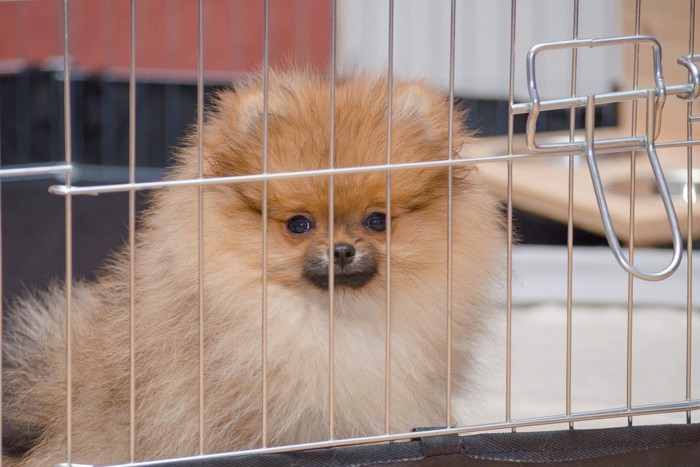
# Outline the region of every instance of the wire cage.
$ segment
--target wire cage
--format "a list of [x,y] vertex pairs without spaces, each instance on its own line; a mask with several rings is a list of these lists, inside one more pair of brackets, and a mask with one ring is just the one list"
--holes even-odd
[[[126,419],[121,465],[475,465],[559,462],[564,465],[693,465],[700,454],[700,431],[694,419],[700,404],[697,394],[698,253],[697,202],[700,165],[694,155],[695,100],[700,94],[695,1],[629,0],[516,1],[462,0],[420,1],[280,0],[38,0],[0,2],[0,149],[3,339],[11,335],[18,300],[28,289],[57,288],[65,338],[61,390],[64,417],[61,466],[100,462],[75,456],[73,409],[82,387],[74,387],[74,300],[82,300],[81,284],[106,280],[96,269],[117,248],[125,264],[123,312],[130,323],[122,351],[130,370],[119,415],[105,409],[104,417]],[[293,444],[268,442],[268,304],[277,289],[268,283],[268,247],[273,228],[268,221],[268,184],[287,179],[335,179],[349,175],[386,177],[386,212],[392,212],[392,176],[435,168],[454,171],[467,167],[498,199],[505,240],[494,261],[501,272],[484,339],[469,366],[477,381],[467,397],[453,393],[453,346],[461,337],[453,332],[453,293],[464,278],[452,275],[453,251],[452,182],[445,185],[448,215],[439,241],[446,241],[444,298],[437,307],[445,320],[443,421],[435,426],[394,429],[392,421],[392,339],[392,226],[386,234],[385,345],[377,349],[385,366],[380,431],[342,438],[334,430],[337,360],[333,262],[328,261],[326,418],[323,438]],[[255,74],[262,88],[262,161],[268,160],[270,85],[277,70],[302,65],[328,77],[328,100],[333,110],[345,75],[379,75],[385,88],[386,162],[361,166],[334,166],[336,114],[330,110],[328,166],[303,171],[267,172],[266,161],[256,174],[205,176],[202,162],[207,151],[207,110],[220,104],[216,92]],[[191,415],[198,451],[188,456],[139,457],[135,368],[139,343],[136,256],[140,223],[151,193],[180,188],[191,189],[197,209],[197,270],[191,271],[199,340],[194,350],[198,400]],[[207,448],[204,324],[207,313],[205,279],[209,262],[203,244],[205,189],[248,184],[262,185],[259,249],[260,382],[261,407],[254,412],[261,431],[259,445],[239,451]],[[431,161],[391,160],[393,100],[401,80],[420,80],[441,89],[450,105],[446,147],[451,148],[456,117],[477,133],[458,155]],[[182,144],[190,144],[199,160],[197,176],[172,176],[171,157]],[[5,441],[16,429],[3,413],[3,465],[29,465]],[[328,217],[335,218],[335,201],[330,194]],[[327,244],[335,243],[331,226]]]

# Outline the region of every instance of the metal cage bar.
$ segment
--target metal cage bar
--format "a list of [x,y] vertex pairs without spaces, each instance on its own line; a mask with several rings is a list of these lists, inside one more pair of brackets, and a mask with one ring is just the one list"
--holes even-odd
[[[262,342],[262,352],[261,372],[262,382],[261,439],[263,448],[268,446],[268,349],[269,345],[268,326],[268,265],[267,256],[268,234],[268,181],[263,179],[262,201],[261,205],[262,231],[261,259],[262,263],[262,294],[261,298],[262,310],[261,338]],[[262,171],[266,175],[268,171],[268,123],[269,113],[269,51],[270,5],[269,0],[265,0],[264,6],[263,73],[263,122]]]
[[[661,50],[657,39],[640,34],[641,0],[636,3],[634,36],[599,39],[579,39],[579,0],[574,0],[572,39],[554,44],[541,44],[532,49],[529,63],[531,103],[514,103],[517,0],[510,1],[510,28],[507,150],[505,154],[461,160],[452,157],[455,84],[456,0],[450,0],[449,83],[448,156],[446,161],[394,164],[391,156],[394,32],[394,0],[388,0],[387,143],[385,164],[365,167],[335,167],[336,0],[331,0],[330,55],[330,141],[328,169],[282,173],[268,173],[269,47],[270,1],[264,0],[263,91],[263,171],[260,175],[204,178],[204,1],[198,0],[197,125],[198,178],[140,183],[136,177],[136,1],[131,1],[131,35],[129,77],[129,183],[80,186],[72,185],[73,158],[69,11],[70,0],[63,0],[63,78],[65,162],[34,167],[0,167],[0,180],[31,175],[60,174],[65,176],[65,183],[51,188],[51,192],[65,197],[66,363],[66,460],[70,466],[72,455],[72,330],[73,196],[125,192],[129,194],[130,332],[130,421],[129,444],[131,466],[158,464],[136,462],[135,345],[136,285],[136,195],[138,191],[180,186],[198,187],[199,383],[199,459],[215,459],[224,455],[207,455],[205,438],[204,331],[205,320],[204,205],[204,188],[211,185],[261,182],[263,187],[261,252],[262,258],[262,361],[262,448],[237,452],[240,456],[253,452],[268,453],[403,440],[415,437],[415,433],[391,433],[391,314],[391,222],[387,227],[386,330],[384,435],[336,440],[334,418],[335,390],[335,347],[333,245],[334,221],[334,179],[336,175],[381,172],[386,174],[386,210],[391,219],[391,176],[393,170],[413,170],[431,167],[445,168],[448,174],[447,259],[446,313],[447,361],[446,428],[425,432],[424,437],[566,423],[573,429],[575,422],[612,418],[626,418],[631,426],[635,416],[674,412],[686,413],[687,423],[691,422],[692,411],[700,409],[700,401],[692,398],[693,226],[693,202],[688,202],[686,378],[684,401],[634,406],[632,395],[632,348],[635,273],[630,271],[628,283],[627,323],[626,402],[624,407],[576,413],[572,408],[572,350],[573,332],[574,166],[578,156],[587,155],[591,169],[595,173],[595,154],[631,147],[630,180],[630,228],[629,269],[634,269],[634,232],[636,180],[635,151],[645,149],[651,154],[658,147],[687,147],[688,187],[693,185],[693,146],[700,143],[693,135],[692,98],[700,96],[700,81],[693,67],[695,31],[695,0],[690,0],[689,54],[682,64],[688,68],[689,83],[667,86],[661,74]],[[328,441],[278,447],[268,447],[268,313],[267,306],[268,185],[270,181],[303,177],[327,177],[329,182],[328,204],[329,252]],[[507,223],[506,286],[506,336],[505,415],[503,422],[453,427],[452,360],[453,331],[452,326],[452,173],[453,167],[479,163],[507,163],[506,219]],[[568,157],[566,339],[565,414],[514,420],[512,411],[513,245],[513,162],[537,157],[536,152],[544,152],[539,158]],[[634,44],[633,90],[577,97],[578,48]],[[543,101],[538,96],[535,81],[534,57],[541,51],[571,47],[571,93],[568,98]],[[595,103],[618,102],[632,100],[632,133],[630,138],[595,140]],[[668,94],[687,99],[687,140],[656,142],[664,100]],[[535,142],[537,113],[555,109],[569,109],[569,144],[541,145]],[[654,53],[656,89],[638,89],[639,45],[650,45]],[[514,152],[514,116],[529,113],[527,136],[532,152],[519,154]],[[645,99],[647,123],[646,136],[636,135],[637,105],[639,99]],[[586,141],[576,141],[576,108],[586,108]],[[673,228],[673,208],[665,204],[674,237],[674,263],[682,252],[679,227]],[[656,278],[665,279],[676,267],[659,272]],[[670,200],[668,190],[659,182],[662,198]],[[651,164],[656,171],[658,159]]]
[[[73,395],[72,378],[72,291],[73,263],[72,197],[68,195],[65,199],[65,251],[66,255],[65,266],[66,323],[66,462],[71,465],[72,451],[72,399]],[[72,166],[72,137],[71,72],[69,55],[70,45],[69,14],[69,0],[63,0],[63,7],[63,85],[64,113],[65,165]],[[66,172],[66,186],[71,187],[71,177],[70,172]]]
[[[694,185],[693,174],[693,147],[688,144],[687,151],[687,242],[686,246],[687,268],[687,278],[686,343],[686,400],[692,400],[692,344],[693,334],[692,330],[693,320],[692,314],[693,310],[693,208],[694,204],[691,189]],[[696,0],[689,0],[689,43],[688,47],[689,57],[694,57],[695,51],[696,1]],[[688,96],[682,96],[682,98],[691,98],[687,103],[687,138],[690,142],[693,138],[692,114],[693,104],[692,97],[699,97],[690,93]],[[700,75],[689,68],[689,77],[694,84],[695,88],[700,89]],[[692,423],[692,413],[689,409],[686,413],[686,423]]]
[[[566,323],[566,379],[565,398],[566,414],[570,415],[572,411],[572,355],[573,329],[573,275],[574,215],[574,169],[576,162],[576,156],[571,155],[568,161],[568,184],[567,217],[567,258]],[[578,63],[578,49],[574,48],[571,51],[571,66],[570,89],[572,98],[576,96]],[[574,0],[573,9],[572,40],[578,40],[579,28],[579,18],[580,4],[579,0]],[[571,108],[569,115],[569,143],[573,142],[575,138],[576,120],[575,108]],[[568,428],[575,428],[572,421]]]
[[[628,279],[627,316],[626,356],[627,360],[626,375],[626,402],[628,408],[632,406],[632,377],[633,337],[634,275],[630,273]],[[628,249],[630,262],[634,262],[635,244],[635,216],[636,176],[636,151],[632,150],[630,154],[630,207],[629,217],[630,221]],[[632,89],[638,89],[639,75],[639,56],[640,48],[639,44],[634,44],[633,52]],[[634,99],[631,104],[631,138],[637,137],[637,123],[638,101]],[[637,0],[635,4],[635,35],[641,35],[641,0]],[[633,417],[629,416],[627,422],[630,427],[633,423]]]
[[[2,228],[3,224],[2,213],[2,178],[0,178],[0,349],[3,349],[3,325],[1,317],[3,316],[4,308],[2,277],[3,277],[3,241]],[[4,366],[2,356],[0,350],[0,422],[2,421],[4,411],[3,410],[3,392],[2,389],[4,380],[3,376],[4,372]],[[2,423],[0,423],[0,441],[2,439],[3,435]],[[0,467],[4,464],[2,457],[0,455]],[[0,110],[0,119],[2,114]]]
[[[136,282],[135,253],[136,241],[135,237],[136,223],[136,192],[129,190],[128,244],[129,264],[130,268],[129,275],[129,343],[130,374],[129,417],[129,455],[131,463],[136,460],[136,368],[135,364],[136,340],[136,325],[135,321],[136,305],[136,298],[135,294]],[[129,183],[136,183],[136,0],[131,0],[130,7],[130,64],[129,87]]]
[[[392,368],[391,361],[392,330],[391,297],[391,245],[392,225],[391,221],[387,223],[385,234],[386,238],[386,320],[385,377],[385,434],[390,434],[391,418],[391,372]],[[387,165],[391,165],[393,108],[393,76],[394,48],[394,0],[389,0],[388,6],[389,10],[387,62],[387,128],[386,161]],[[391,182],[391,171],[386,171],[386,215],[388,219],[392,219]]]
[[335,182],[333,170],[335,166],[335,129],[336,65],[336,28],[337,0],[331,0],[330,26],[329,89],[330,94],[329,125],[329,146],[328,157],[330,172],[328,176],[328,272],[329,310],[329,340],[328,389],[329,439],[335,439],[335,313],[335,291],[334,252],[335,206]]
[[[505,421],[512,421],[512,331],[513,303],[513,243],[514,239],[513,232],[513,166],[512,161],[507,161],[507,168],[506,219],[507,224],[506,267],[506,347],[505,404]],[[514,118],[514,114],[515,62],[516,22],[517,0],[511,0],[510,11],[509,75],[508,96],[508,119],[507,142],[507,151],[509,155],[513,155]]]
[[[204,319],[205,307],[204,298],[205,294],[204,279],[204,270],[205,266],[204,255],[204,187],[199,184],[197,191],[198,270],[197,280],[198,284],[198,349],[199,353],[198,357],[198,400],[198,426],[199,448],[200,455],[204,453],[205,436],[204,431],[204,398],[205,394],[204,375]],[[198,179],[204,179],[204,153],[203,149],[204,141],[204,79],[203,75],[204,65],[204,17],[203,0],[198,0],[197,7],[197,173]]]
[[[453,206],[453,177],[452,166],[447,166],[447,199],[448,203],[447,212],[447,243],[446,274],[447,282],[446,286],[447,301],[446,305],[447,319],[446,335],[447,339],[447,373],[446,384],[447,388],[446,399],[446,427],[450,428],[452,424],[452,399],[453,395],[452,378],[453,310]],[[449,77],[448,94],[449,100],[448,123],[448,151],[447,158],[449,162],[453,159],[453,136],[455,69],[454,71],[455,53],[456,5],[456,0],[451,0],[450,8]]]

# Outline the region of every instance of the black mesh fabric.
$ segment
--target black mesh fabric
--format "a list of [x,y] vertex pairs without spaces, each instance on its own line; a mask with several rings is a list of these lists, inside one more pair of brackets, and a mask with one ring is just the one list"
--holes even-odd
[[430,437],[426,436],[416,440],[376,445],[323,449],[273,454],[232,455],[211,459],[185,460],[156,463],[160,467],[210,467],[347,466],[416,466],[429,467],[448,466],[519,467],[549,464],[583,467],[604,466],[640,467],[673,466],[700,466],[700,424],[677,424],[599,429],[504,433],[492,433],[463,436]]
[[462,438],[463,454],[467,457],[488,462],[462,465],[482,465],[495,466],[519,464],[524,465],[552,463],[581,466],[596,465],[623,465],[635,466],[646,465],[691,466],[700,465],[700,424],[680,424],[678,425],[655,425],[600,429],[530,432],[481,434]]

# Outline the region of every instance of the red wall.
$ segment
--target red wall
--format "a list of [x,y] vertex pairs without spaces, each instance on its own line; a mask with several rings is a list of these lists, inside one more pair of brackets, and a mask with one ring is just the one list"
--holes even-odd
[[[198,34],[198,0],[136,0],[136,65],[138,70],[165,74],[184,71],[190,76],[197,66]],[[208,72],[238,73],[260,69],[263,57],[264,0],[203,0],[204,14],[204,69]],[[130,16],[131,2],[127,0],[69,0],[70,49],[74,64],[90,72],[124,72],[129,65],[130,49]],[[287,63],[307,64],[322,70],[328,63],[330,35],[330,4],[328,0],[270,0],[269,62],[275,67]],[[33,66],[41,66],[52,57],[60,57],[63,51],[63,0],[35,0],[27,2],[0,2],[0,66],[12,64],[6,60],[22,60]]]

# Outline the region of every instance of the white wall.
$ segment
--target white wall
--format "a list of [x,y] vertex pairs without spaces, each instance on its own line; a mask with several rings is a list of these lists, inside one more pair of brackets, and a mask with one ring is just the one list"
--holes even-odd
[[[455,55],[455,87],[457,96],[506,99],[508,95],[511,7],[510,0],[457,0]],[[444,87],[448,87],[449,65],[450,0],[396,0],[394,19],[394,71],[397,76],[408,78],[422,78]],[[388,0],[338,0],[337,60],[339,71],[358,70],[386,71],[388,52]],[[525,76],[525,58],[528,50],[536,43],[571,39],[573,30],[573,1],[559,0],[522,0],[517,3],[515,82],[516,100],[527,99]],[[578,77],[578,94],[610,91],[621,74],[620,50],[616,48],[583,49],[579,54]],[[620,35],[620,5],[616,0],[581,0],[579,16],[579,38]],[[571,52],[553,52],[539,56],[537,72],[544,98],[570,96]]]

